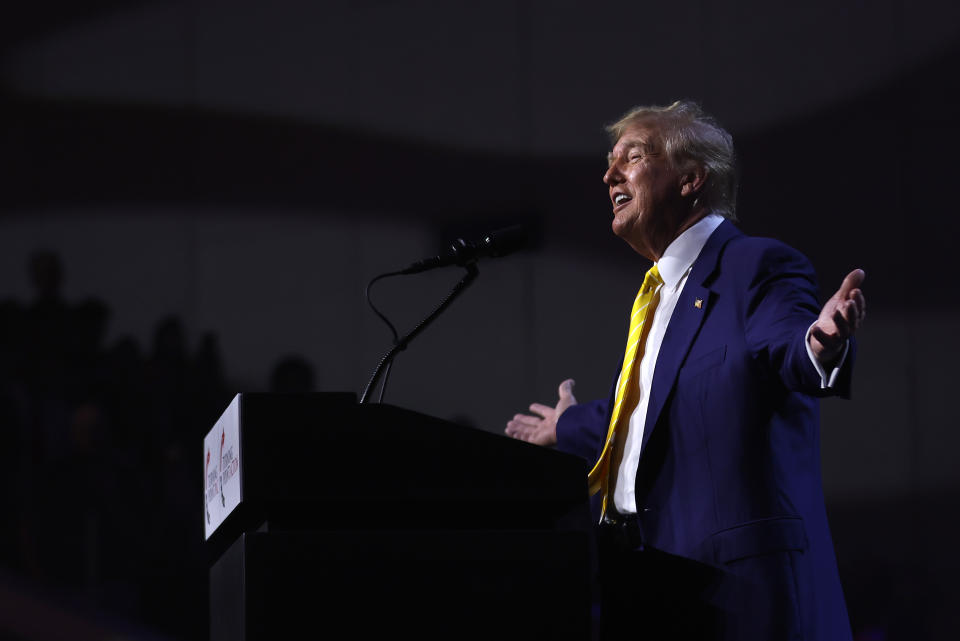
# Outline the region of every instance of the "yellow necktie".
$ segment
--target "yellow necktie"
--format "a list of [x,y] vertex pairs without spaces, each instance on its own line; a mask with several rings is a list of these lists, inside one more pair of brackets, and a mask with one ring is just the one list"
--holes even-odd
[[598,461],[590,472],[588,478],[590,493],[603,492],[602,514],[606,514],[609,497],[615,484],[622,449],[628,429],[630,417],[638,403],[639,390],[637,380],[637,369],[641,358],[649,324],[659,301],[659,286],[663,283],[656,264],[647,273],[633,305],[624,359],[617,389],[606,440]]

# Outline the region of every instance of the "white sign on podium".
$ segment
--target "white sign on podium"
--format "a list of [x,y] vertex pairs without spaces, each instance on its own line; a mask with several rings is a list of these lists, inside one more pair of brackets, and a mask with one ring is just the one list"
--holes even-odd
[[240,397],[238,393],[204,439],[204,488],[205,504],[204,527],[206,541],[241,501],[241,457],[239,427],[240,423]]

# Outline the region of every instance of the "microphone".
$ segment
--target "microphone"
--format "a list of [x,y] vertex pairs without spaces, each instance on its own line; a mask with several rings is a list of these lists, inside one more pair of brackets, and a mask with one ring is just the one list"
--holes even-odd
[[450,265],[464,266],[486,257],[502,257],[526,245],[528,240],[526,231],[521,225],[515,225],[487,233],[479,241],[468,241],[458,238],[451,245],[446,254],[427,258],[413,263],[398,273],[402,274],[412,274]]

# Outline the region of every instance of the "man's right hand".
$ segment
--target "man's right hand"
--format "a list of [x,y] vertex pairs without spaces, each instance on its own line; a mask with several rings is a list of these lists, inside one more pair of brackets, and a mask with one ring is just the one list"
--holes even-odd
[[551,407],[537,403],[531,404],[528,409],[536,415],[516,414],[507,424],[505,432],[510,437],[539,445],[550,446],[557,444],[556,426],[560,415],[570,406],[577,403],[576,399],[573,394],[574,379],[566,379],[558,387],[559,400],[555,407]]

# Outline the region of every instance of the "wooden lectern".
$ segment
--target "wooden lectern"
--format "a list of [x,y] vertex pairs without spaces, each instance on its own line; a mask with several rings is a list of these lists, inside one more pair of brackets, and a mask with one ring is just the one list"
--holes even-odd
[[578,458],[388,405],[357,405],[352,394],[238,394],[204,441],[206,538],[210,554],[210,641],[253,641],[281,639],[532,639],[585,641],[590,635],[590,584],[586,463]]

